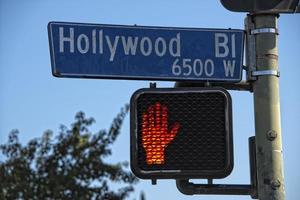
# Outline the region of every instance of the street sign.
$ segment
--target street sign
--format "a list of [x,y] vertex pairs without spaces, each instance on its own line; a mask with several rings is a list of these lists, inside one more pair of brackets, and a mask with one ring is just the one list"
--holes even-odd
[[131,98],[130,107],[130,131],[131,167],[132,171],[137,177],[145,179],[169,179],[210,178],[223,178],[229,175],[233,168],[232,114],[232,106],[230,94],[225,90],[221,88],[147,88],[136,91]]
[[127,26],[111,25],[87,24],[58,22],[49,22],[48,28],[52,68],[53,75],[59,77],[100,78],[129,79],[154,80],[171,80],[216,81],[239,82],[242,77],[243,47],[244,35],[243,30],[223,29],[174,28],[162,27]]

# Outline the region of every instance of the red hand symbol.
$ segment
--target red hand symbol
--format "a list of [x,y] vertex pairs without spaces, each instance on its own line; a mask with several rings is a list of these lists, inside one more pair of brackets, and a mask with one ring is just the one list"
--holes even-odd
[[181,125],[177,122],[173,125],[170,132],[168,130],[168,110],[167,106],[157,103],[154,105],[152,105],[148,108],[147,113],[143,113],[142,126],[142,138],[143,146],[146,152],[146,158],[147,164],[164,164],[165,156],[165,149],[170,142],[174,139]]

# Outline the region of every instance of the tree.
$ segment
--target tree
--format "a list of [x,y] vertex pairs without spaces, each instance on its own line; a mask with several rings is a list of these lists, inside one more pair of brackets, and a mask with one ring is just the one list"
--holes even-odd
[[[138,181],[130,172],[126,170],[128,163],[124,162],[113,164],[106,163],[104,159],[112,154],[111,150],[111,146],[117,138],[120,132],[120,128],[128,110],[128,104],[121,111],[113,121],[109,131],[101,130],[94,134],[90,132],[89,127],[96,121],[92,118],[86,118],[83,112],[76,113],[75,122],[71,125],[70,129],[63,125],[60,128],[58,135],[54,138],[52,131],[47,131],[39,138],[30,140],[27,145],[24,146],[19,142],[17,129],[11,132],[7,143],[0,146],[0,151],[7,159],[0,162],[0,199],[91,199],[120,200],[124,199],[134,190],[133,185]],[[110,182],[122,184],[117,191],[111,189]]]

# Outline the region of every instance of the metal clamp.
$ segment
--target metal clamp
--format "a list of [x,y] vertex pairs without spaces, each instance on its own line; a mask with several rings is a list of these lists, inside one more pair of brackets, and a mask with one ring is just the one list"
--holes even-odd
[[278,29],[276,28],[260,28],[256,29],[251,30],[251,32],[250,32],[252,35],[264,33],[270,33],[279,34]]
[[[208,195],[212,194],[225,195],[252,195],[250,196],[254,199],[258,199],[257,186],[257,170],[256,155],[256,151],[255,136],[251,136],[248,141],[250,162],[249,160],[250,168],[250,178],[251,183],[249,184],[213,184],[213,183],[212,179],[208,179],[208,184],[197,184],[190,182],[189,183],[189,179],[182,179],[184,180],[177,179],[176,182],[177,189],[182,193],[186,195],[197,195],[204,194]],[[273,182],[275,183],[273,187],[277,189],[278,182]]]
[[261,70],[257,71],[252,71],[252,74],[250,74],[254,77],[261,76],[275,76],[280,77],[280,72],[276,70]]

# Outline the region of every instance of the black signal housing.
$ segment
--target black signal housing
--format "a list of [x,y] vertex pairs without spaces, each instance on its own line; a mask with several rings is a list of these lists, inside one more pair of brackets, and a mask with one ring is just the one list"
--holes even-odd
[[299,13],[300,11],[299,0],[220,0],[223,6],[227,9],[231,11],[237,12],[241,12],[260,13],[272,14],[287,13]]
[[175,179],[180,178],[184,179],[189,178],[223,178],[229,175],[233,168],[233,149],[232,126],[232,104],[230,95],[225,89],[219,88],[149,88],[138,90],[132,95],[130,105],[130,129],[131,135],[130,141],[131,169],[136,176],[143,179]]

